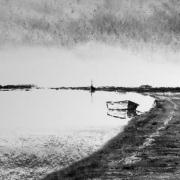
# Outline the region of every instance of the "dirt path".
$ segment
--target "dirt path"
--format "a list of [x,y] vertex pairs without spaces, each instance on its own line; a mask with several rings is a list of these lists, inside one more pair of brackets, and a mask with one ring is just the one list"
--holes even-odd
[[124,131],[111,140],[100,150],[89,157],[71,165],[72,166],[49,175],[43,180],[77,179],[129,179],[140,180],[149,179],[147,180],[166,179],[171,180],[180,179],[180,96],[176,95],[170,96],[155,96],[159,99],[156,106],[156,107],[149,112],[133,119],[130,122]]

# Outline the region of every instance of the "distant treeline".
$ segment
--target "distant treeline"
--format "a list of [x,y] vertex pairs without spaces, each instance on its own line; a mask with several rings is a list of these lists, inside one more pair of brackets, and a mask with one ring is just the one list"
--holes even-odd
[[149,88],[133,87],[99,87],[95,89],[98,91],[104,91],[102,90],[109,91],[118,91],[133,92],[180,92],[180,87],[155,87]]
[[[131,92],[180,92],[180,87],[153,87],[149,88],[137,87],[122,87],[108,86],[105,86],[101,87],[95,87],[95,91],[114,91]],[[62,89],[66,90],[70,89],[68,90],[87,90],[91,91],[91,87],[58,87],[56,88],[50,88],[53,89],[58,90]]]
[[[128,92],[180,92],[180,87],[151,87],[147,88],[141,87],[125,87],[107,86],[103,86],[101,87],[93,87],[93,92],[96,91],[111,91]],[[0,85],[0,90],[15,90],[19,89],[24,90],[29,90],[33,88],[40,89],[42,89],[42,87],[39,87],[35,85],[29,84],[25,85]],[[57,90],[83,90],[92,91],[92,87],[90,86],[87,86],[83,87],[52,87],[48,89]]]
[[27,90],[37,87],[34,85],[28,84],[26,85],[0,85],[0,90],[12,90],[21,89],[24,90],[22,89]]

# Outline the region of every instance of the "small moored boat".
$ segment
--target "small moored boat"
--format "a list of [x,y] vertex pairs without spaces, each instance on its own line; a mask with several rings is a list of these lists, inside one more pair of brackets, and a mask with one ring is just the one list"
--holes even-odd
[[110,116],[117,118],[126,119],[126,118],[130,118],[136,115],[137,115],[136,110],[136,109],[138,106],[138,104],[134,102],[127,100],[123,101],[119,101],[115,102],[111,101],[107,101],[106,103],[108,110],[107,115]]
[[108,109],[111,110],[133,110],[135,111],[138,106],[138,104],[132,101],[128,100],[123,100],[125,101],[117,101],[115,102],[111,101],[107,101],[106,104]]

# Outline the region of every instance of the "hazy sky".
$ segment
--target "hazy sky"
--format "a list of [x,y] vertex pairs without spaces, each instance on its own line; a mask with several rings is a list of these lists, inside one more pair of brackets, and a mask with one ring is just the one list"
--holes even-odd
[[7,84],[31,83],[46,86],[80,86],[89,85],[91,80],[93,80],[95,85],[105,85],[128,86],[138,86],[142,84],[150,84],[156,86],[180,86],[180,64],[178,61],[180,54],[176,53],[161,51],[153,52],[151,51],[133,52],[129,50],[123,50],[119,47],[113,47],[94,43],[90,43],[70,49],[54,48],[31,47],[0,49],[0,84]]
[[[180,47],[179,39],[180,35],[179,30],[180,21],[178,20],[180,1],[159,1],[153,0],[149,1],[135,0],[100,0],[102,1],[90,0],[77,1],[71,0],[40,0],[14,0],[12,1],[0,0],[0,84],[18,84],[31,83],[46,86],[87,86],[93,80],[95,85],[136,86],[143,84],[150,84],[154,86],[180,86],[180,63],[179,61],[180,53],[175,53],[172,49],[179,51]],[[130,50],[130,48],[141,49],[135,52]],[[118,43],[118,47],[112,46]],[[65,48],[57,48],[62,45]],[[69,45],[74,48],[68,49]],[[18,43],[22,47],[17,47]],[[42,45],[37,48],[37,44]],[[168,48],[167,52],[164,48]]]

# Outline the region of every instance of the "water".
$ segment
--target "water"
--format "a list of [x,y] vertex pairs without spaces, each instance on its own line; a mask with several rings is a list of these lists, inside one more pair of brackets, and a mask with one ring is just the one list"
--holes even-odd
[[149,97],[134,93],[101,92],[95,92],[92,97],[88,91],[64,90],[54,91],[56,90],[41,90],[23,91],[17,90],[19,91],[0,91],[0,101],[1,99],[0,108],[1,115],[0,122],[1,123],[0,130],[0,135],[11,134],[25,134],[44,133],[48,134],[57,133],[61,133],[70,131],[75,130],[82,130],[94,128],[106,128],[104,127],[112,128],[116,127],[123,126],[128,123],[128,119],[123,120],[107,116],[107,112],[106,101],[117,101],[129,99],[135,101],[141,105],[137,109],[143,112],[148,110],[152,105],[153,99]]
[[153,100],[152,98],[133,93],[100,92],[95,92],[92,98],[89,92],[85,91],[43,90],[21,91],[0,91],[0,110],[1,114],[0,123],[0,162],[2,162],[0,168],[0,179],[4,179],[5,176],[7,180],[14,179],[20,179],[24,180],[31,179],[40,179],[49,173],[58,170],[90,155],[101,147],[109,140],[123,130],[123,126],[127,124],[129,120],[125,119],[114,118],[107,115],[106,101],[118,101],[127,99],[132,100],[140,104],[138,111],[146,111],[152,106]]

